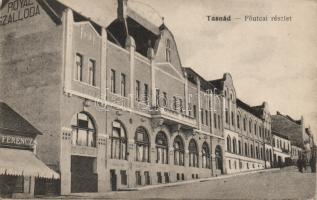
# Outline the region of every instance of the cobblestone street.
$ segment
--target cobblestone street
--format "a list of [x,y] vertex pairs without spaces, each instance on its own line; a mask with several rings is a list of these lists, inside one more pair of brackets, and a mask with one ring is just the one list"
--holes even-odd
[[316,174],[310,173],[300,173],[293,168],[291,169],[283,169],[279,171],[263,172],[220,179],[182,185],[173,186],[149,189],[148,190],[115,192],[100,196],[86,196],[84,197],[74,196],[66,197],[71,199],[75,198],[90,199],[94,198],[97,199],[311,199],[315,196],[316,184]]

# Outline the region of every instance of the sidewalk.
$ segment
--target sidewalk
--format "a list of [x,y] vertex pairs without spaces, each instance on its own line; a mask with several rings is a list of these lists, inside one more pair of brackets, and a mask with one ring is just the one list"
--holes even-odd
[[138,191],[147,190],[155,188],[159,188],[175,186],[189,184],[193,183],[210,181],[214,180],[223,179],[251,174],[259,173],[263,173],[275,171],[279,171],[281,169],[279,168],[274,168],[272,169],[267,169],[251,171],[238,173],[234,174],[222,175],[221,176],[205,178],[192,180],[178,182],[172,183],[154,185],[142,186],[144,187],[131,188],[124,190],[114,191],[103,193],[76,193],[69,195],[65,196],[53,197],[42,197],[40,198],[50,199],[54,199],[73,198],[94,198],[103,197],[106,195],[114,195],[120,193],[126,193],[130,191]]

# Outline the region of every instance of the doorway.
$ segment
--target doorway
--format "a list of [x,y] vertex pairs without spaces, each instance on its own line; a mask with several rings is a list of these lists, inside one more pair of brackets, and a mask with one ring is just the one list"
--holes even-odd
[[222,175],[223,173],[223,165],[222,150],[221,148],[218,144],[215,150],[215,159],[216,169],[220,170]]
[[71,156],[71,193],[97,192],[98,190],[98,176],[96,172],[96,158],[79,156]]
[[114,169],[111,169],[110,172],[110,179],[111,189],[112,191],[116,191],[117,189],[117,177],[116,173]]

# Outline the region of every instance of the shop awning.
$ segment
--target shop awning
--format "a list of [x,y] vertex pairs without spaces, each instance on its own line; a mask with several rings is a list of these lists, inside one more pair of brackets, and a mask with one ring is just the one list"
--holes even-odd
[[33,152],[25,150],[12,149],[6,148],[0,148],[0,175],[4,175],[25,176],[31,176],[50,179],[58,179],[60,178],[59,174],[54,171],[47,166],[33,154]]

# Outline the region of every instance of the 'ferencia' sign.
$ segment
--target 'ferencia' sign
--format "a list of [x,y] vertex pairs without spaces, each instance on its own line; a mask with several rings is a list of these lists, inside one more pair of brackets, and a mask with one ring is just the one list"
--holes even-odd
[[29,137],[25,137],[12,135],[4,135],[0,134],[0,146],[8,146],[23,147],[27,147],[32,148],[34,144],[34,140],[33,139]]
[[0,17],[0,25],[5,25],[13,23],[24,20],[25,19],[33,17],[40,14],[40,10],[39,5],[35,5],[32,0],[16,0],[12,1],[9,1],[4,9],[3,7],[2,9],[2,13],[8,12]]

